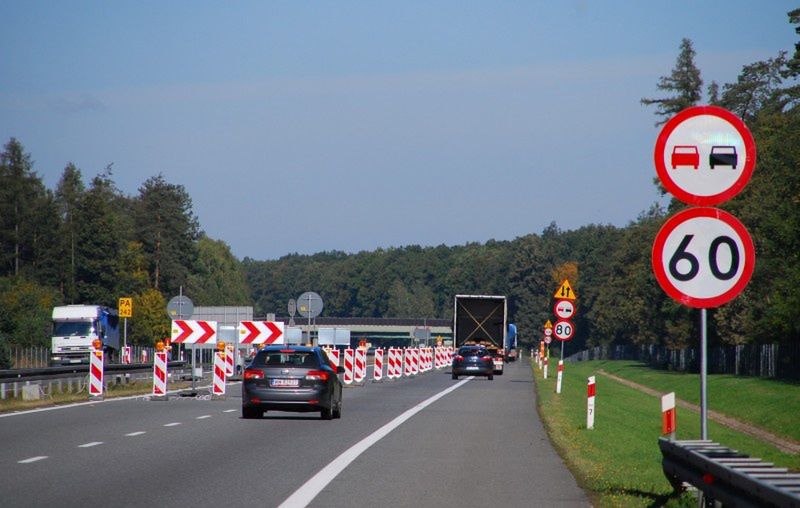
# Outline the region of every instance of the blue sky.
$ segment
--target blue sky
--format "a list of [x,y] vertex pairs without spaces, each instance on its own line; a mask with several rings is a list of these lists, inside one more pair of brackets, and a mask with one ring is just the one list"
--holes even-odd
[[652,146],[658,133],[652,108],[639,105],[639,98],[657,96],[656,82],[673,68],[683,36],[693,40],[704,83],[734,81],[742,66],[793,49],[798,38],[785,14],[795,6],[790,2],[711,1],[350,2],[35,2],[0,0],[0,142],[16,136],[33,156],[36,171],[52,189],[69,161],[78,165],[87,181],[111,162],[117,187],[131,196],[148,177],[161,173],[170,182],[186,186],[203,229],[213,238],[225,241],[239,258],[272,259],[292,252],[357,251],[409,245],[454,245],[472,241],[505,240],[540,231],[553,220],[564,230],[592,223],[624,225],[660,199],[653,184]]

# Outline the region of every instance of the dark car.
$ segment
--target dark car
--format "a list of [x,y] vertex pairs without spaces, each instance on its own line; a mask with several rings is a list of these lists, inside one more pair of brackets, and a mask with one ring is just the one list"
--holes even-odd
[[458,379],[458,375],[476,375],[487,376],[489,380],[493,380],[494,368],[493,358],[489,350],[481,346],[462,346],[455,355],[452,362],[452,379]]
[[320,412],[323,419],[340,418],[342,406],[342,384],[323,350],[318,347],[292,346],[268,346],[258,352],[244,373],[242,385],[242,418],[261,418],[266,411],[273,410],[299,412]]

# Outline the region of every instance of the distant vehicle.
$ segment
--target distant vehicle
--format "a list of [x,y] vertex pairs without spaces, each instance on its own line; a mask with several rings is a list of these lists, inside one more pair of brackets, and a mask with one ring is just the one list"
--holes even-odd
[[494,368],[493,358],[489,350],[482,346],[462,346],[454,356],[452,363],[452,379],[457,380],[460,375],[477,375],[486,376],[489,380],[493,380]]
[[509,323],[508,328],[506,339],[506,345],[505,349],[506,355],[506,361],[515,361],[517,357],[517,328],[515,324]]
[[103,351],[108,356],[104,360],[109,361],[112,355],[119,352],[120,347],[119,319],[116,310],[108,307],[96,305],[69,305],[53,307],[52,316],[53,330],[51,340],[51,348],[50,365],[55,366],[60,365],[83,364],[89,363],[89,355],[93,348],[92,344],[94,340],[99,339],[103,345]]
[[493,358],[494,362],[494,374],[502,375],[503,371],[505,354],[504,346],[506,342],[507,322],[507,300],[505,296],[487,295],[456,295],[454,303],[454,318],[453,327],[454,347],[459,348],[466,345],[477,345],[485,347]]
[[672,169],[676,169],[679,166],[691,166],[696,170],[698,169],[700,161],[699,152],[697,146],[681,145],[675,145],[671,155],[671,163]]
[[736,169],[738,161],[738,155],[735,146],[713,146],[709,158],[709,164],[711,169],[715,169],[715,166],[731,166],[732,169]]
[[328,420],[341,417],[342,403],[342,384],[337,375],[341,369],[335,369],[331,366],[325,353],[320,347],[294,346],[280,345],[282,346],[268,346],[261,350],[245,370],[242,385],[242,418],[261,418],[266,411],[271,410],[298,412],[320,412],[322,419]]

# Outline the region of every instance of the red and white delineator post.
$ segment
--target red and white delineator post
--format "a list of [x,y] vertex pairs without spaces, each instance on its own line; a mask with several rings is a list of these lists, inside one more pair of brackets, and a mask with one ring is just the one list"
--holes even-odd
[[596,393],[595,376],[588,377],[587,390],[587,429],[594,429],[595,409],[595,397]]
[[384,352],[382,348],[376,348],[374,354],[373,379],[374,382],[383,382],[383,372],[384,356]]
[[387,368],[387,379],[393,380],[400,377],[401,365],[401,350],[393,347],[390,347],[388,351]]
[[420,353],[419,348],[411,348],[411,353],[412,365],[411,369],[412,371],[412,375],[419,375],[419,365]]
[[676,420],[675,397],[675,393],[671,392],[662,396],[661,399],[662,421],[662,435],[669,435],[671,440],[675,440],[675,434],[677,429]]
[[543,372],[543,379],[547,379],[548,377],[548,368],[549,360],[546,356],[543,360],[543,368],[542,366]]
[[148,361],[148,350],[146,349],[142,349],[140,355],[140,362],[143,363],[147,363]]
[[403,351],[403,376],[408,377],[412,375],[412,356],[411,349],[405,348]]
[[564,369],[563,360],[559,360],[557,370],[557,378],[556,393],[560,394],[561,392],[563,372]]
[[213,384],[212,389],[212,398],[224,398],[226,391],[226,367],[227,363],[226,358],[227,354],[223,351],[217,351],[214,355]]
[[99,399],[103,397],[104,387],[104,353],[102,349],[98,349],[92,348],[90,355],[89,398],[92,399]]
[[227,378],[233,377],[234,373],[235,350],[234,349],[233,344],[226,344],[226,353],[225,357],[226,363],[226,367],[225,374]]
[[153,367],[153,383],[152,398],[159,400],[166,400],[167,394],[167,368],[167,353],[165,351],[155,353]]
[[122,350],[122,363],[128,365],[126,364],[131,364],[131,346],[124,346]]
[[366,366],[367,360],[366,349],[360,347],[355,350],[355,357],[354,380],[355,383],[362,383],[366,376]]
[[353,383],[353,369],[354,363],[353,359],[354,353],[352,349],[348,347],[344,352],[344,373],[343,380],[346,385],[349,385]]

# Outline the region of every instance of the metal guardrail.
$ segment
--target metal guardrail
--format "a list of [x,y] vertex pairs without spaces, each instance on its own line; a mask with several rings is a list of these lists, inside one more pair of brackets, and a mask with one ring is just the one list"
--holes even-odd
[[[72,366],[64,366],[41,368],[17,369],[0,370],[0,380],[9,380],[20,379],[31,380],[85,372],[89,371],[89,364],[77,364]],[[104,365],[104,372],[111,373],[152,369],[152,363],[139,363],[137,364],[108,364]],[[168,363],[168,368],[181,368],[185,366],[186,361],[172,361]]]
[[684,481],[702,491],[706,506],[713,506],[713,501],[720,501],[724,506],[749,507],[800,507],[800,474],[790,472],[785,468],[781,468],[708,440],[673,441],[660,437],[659,444],[663,458],[662,464],[664,473],[676,491],[681,490]]

